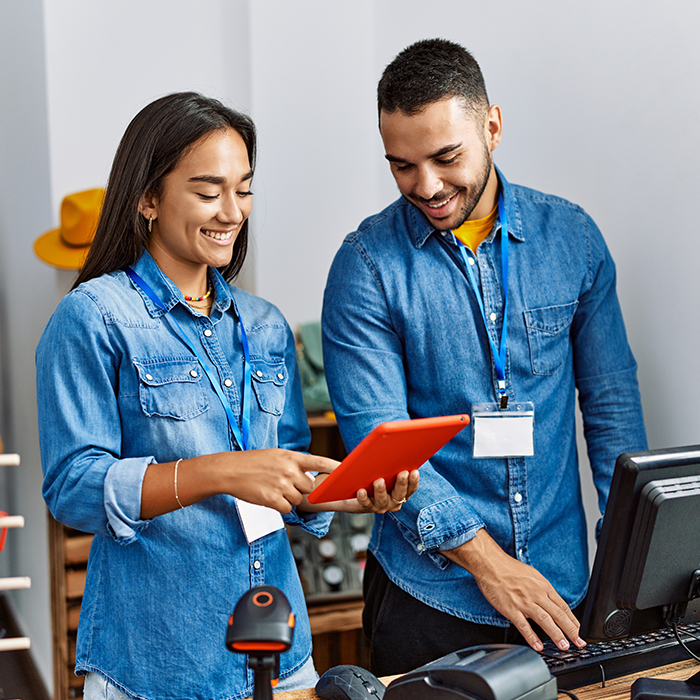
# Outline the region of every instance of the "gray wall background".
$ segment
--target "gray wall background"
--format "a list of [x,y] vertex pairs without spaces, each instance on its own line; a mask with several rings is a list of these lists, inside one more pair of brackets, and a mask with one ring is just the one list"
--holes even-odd
[[[59,223],[59,205],[67,193],[104,184],[120,136],[133,115],[152,99],[175,90],[198,89],[254,116],[260,132],[260,158],[254,186],[253,247],[241,284],[279,305],[292,325],[319,317],[326,272],[343,236],[398,195],[382,155],[374,105],[377,77],[397,52],[416,39],[437,36],[457,40],[472,50],[482,66],[491,100],[503,107],[505,131],[495,159],[509,180],[567,197],[588,209],[604,233],[618,266],[619,294],[637,361],[650,445],[660,447],[698,442],[698,291],[695,187],[698,183],[700,94],[698,88],[700,5],[694,0],[540,0],[485,3],[468,0],[444,0],[438,6],[415,0],[197,0],[0,0],[0,429],[7,451],[20,452],[23,465],[0,473],[0,507],[28,518],[25,530],[13,532],[0,559],[0,575],[31,575],[33,587],[10,596],[21,625],[32,640],[35,660],[50,687],[51,659],[47,541],[36,425],[34,351],[44,325],[73,277],[42,264],[31,252],[34,239]],[[592,499],[589,519],[598,517]],[[589,477],[583,482],[590,501]]]

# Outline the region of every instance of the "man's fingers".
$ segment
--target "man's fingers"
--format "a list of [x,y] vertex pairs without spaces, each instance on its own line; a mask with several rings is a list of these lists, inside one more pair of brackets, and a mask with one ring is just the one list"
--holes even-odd
[[[570,648],[569,638],[578,648],[586,645],[579,635],[579,623],[566,603],[560,598],[554,601],[551,597],[542,603],[549,609],[538,606],[530,613],[523,611],[526,618],[529,618],[538,625],[541,629],[555,644],[558,648],[565,651]],[[541,641],[526,620],[516,625],[524,638],[531,647],[539,652],[542,648]]]
[[528,622],[526,617],[519,613],[510,618],[512,622],[518,630],[523,638],[534,650],[539,652],[543,650],[543,644]]
[[419,485],[419,472],[417,469],[410,471],[408,479],[408,491],[407,498],[410,498],[417,489]]
[[368,509],[372,509],[372,501],[369,497],[367,491],[364,489],[359,489],[356,495],[357,500],[363,508]]
[[557,594],[557,599],[551,601],[556,606],[553,612],[548,617],[553,621],[550,623],[556,626],[557,640],[550,633],[550,636],[560,649],[568,649],[569,645],[565,637],[572,641],[578,647],[583,647],[587,643],[579,636],[580,624],[573,612],[565,602]]
[[402,471],[397,475],[395,483],[390,496],[396,501],[400,501],[409,497],[409,471]]
[[382,478],[374,481],[373,484],[373,495],[372,500],[375,511],[382,513],[389,509],[390,499],[387,490],[385,480]]
[[[540,627],[543,631],[556,645],[560,650],[568,650],[570,645],[563,632],[550,615],[546,611],[542,610],[537,616],[533,615],[532,618]],[[532,647],[539,651],[536,647]]]

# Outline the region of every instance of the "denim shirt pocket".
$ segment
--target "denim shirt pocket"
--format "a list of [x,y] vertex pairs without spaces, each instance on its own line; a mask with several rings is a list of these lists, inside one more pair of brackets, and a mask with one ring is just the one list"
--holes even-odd
[[139,399],[142,411],[147,416],[165,417],[183,421],[191,419],[208,410],[209,404],[201,381],[209,381],[198,362],[193,359],[140,360],[133,358],[133,363],[137,371],[139,380]]
[[286,387],[288,380],[288,374],[283,358],[272,358],[267,360],[251,359],[252,372],[251,374],[254,391],[261,410],[272,415],[281,416],[285,402]]
[[569,352],[570,346],[569,330],[579,301],[575,301],[568,304],[538,308],[524,311],[524,316],[530,352],[532,371],[534,375],[552,375],[561,367]]

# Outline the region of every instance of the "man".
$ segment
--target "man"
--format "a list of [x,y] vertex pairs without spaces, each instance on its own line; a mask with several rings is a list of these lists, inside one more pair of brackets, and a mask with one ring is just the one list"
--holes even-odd
[[379,124],[386,155],[402,197],[346,238],[333,263],[326,288],[323,313],[325,366],[333,404],[346,446],[351,449],[377,424],[389,420],[469,413],[473,423],[421,468],[421,486],[399,512],[377,517],[366,567],[364,628],[371,640],[372,669],[380,675],[404,672],[457,649],[481,643],[523,641],[540,651],[540,636],[547,635],[562,649],[584,645],[573,611],[584,598],[588,579],[586,528],[579,483],[574,416],[577,389],[600,508],[604,510],[615,460],[621,452],[647,449],[634,357],[629,349],[615,287],[615,267],[597,226],[581,208],[562,199],[508,183],[491,158],[502,136],[501,108],[489,104],[480,67],[463,47],[440,39],[410,45],[386,68],[378,87]]

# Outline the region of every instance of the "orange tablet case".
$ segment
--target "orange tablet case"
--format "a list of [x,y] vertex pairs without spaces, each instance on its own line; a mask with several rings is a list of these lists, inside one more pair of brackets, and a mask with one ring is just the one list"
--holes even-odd
[[365,488],[371,496],[373,492],[372,484],[376,479],[384,478],[390,492],[400,471],[417,469],[423,464],[469,423],[470,418],[466,415],[447,416],[385,422],[374,428],[330,475],[308,495],[309,503],[320,503],[356,497],[357,490]]

